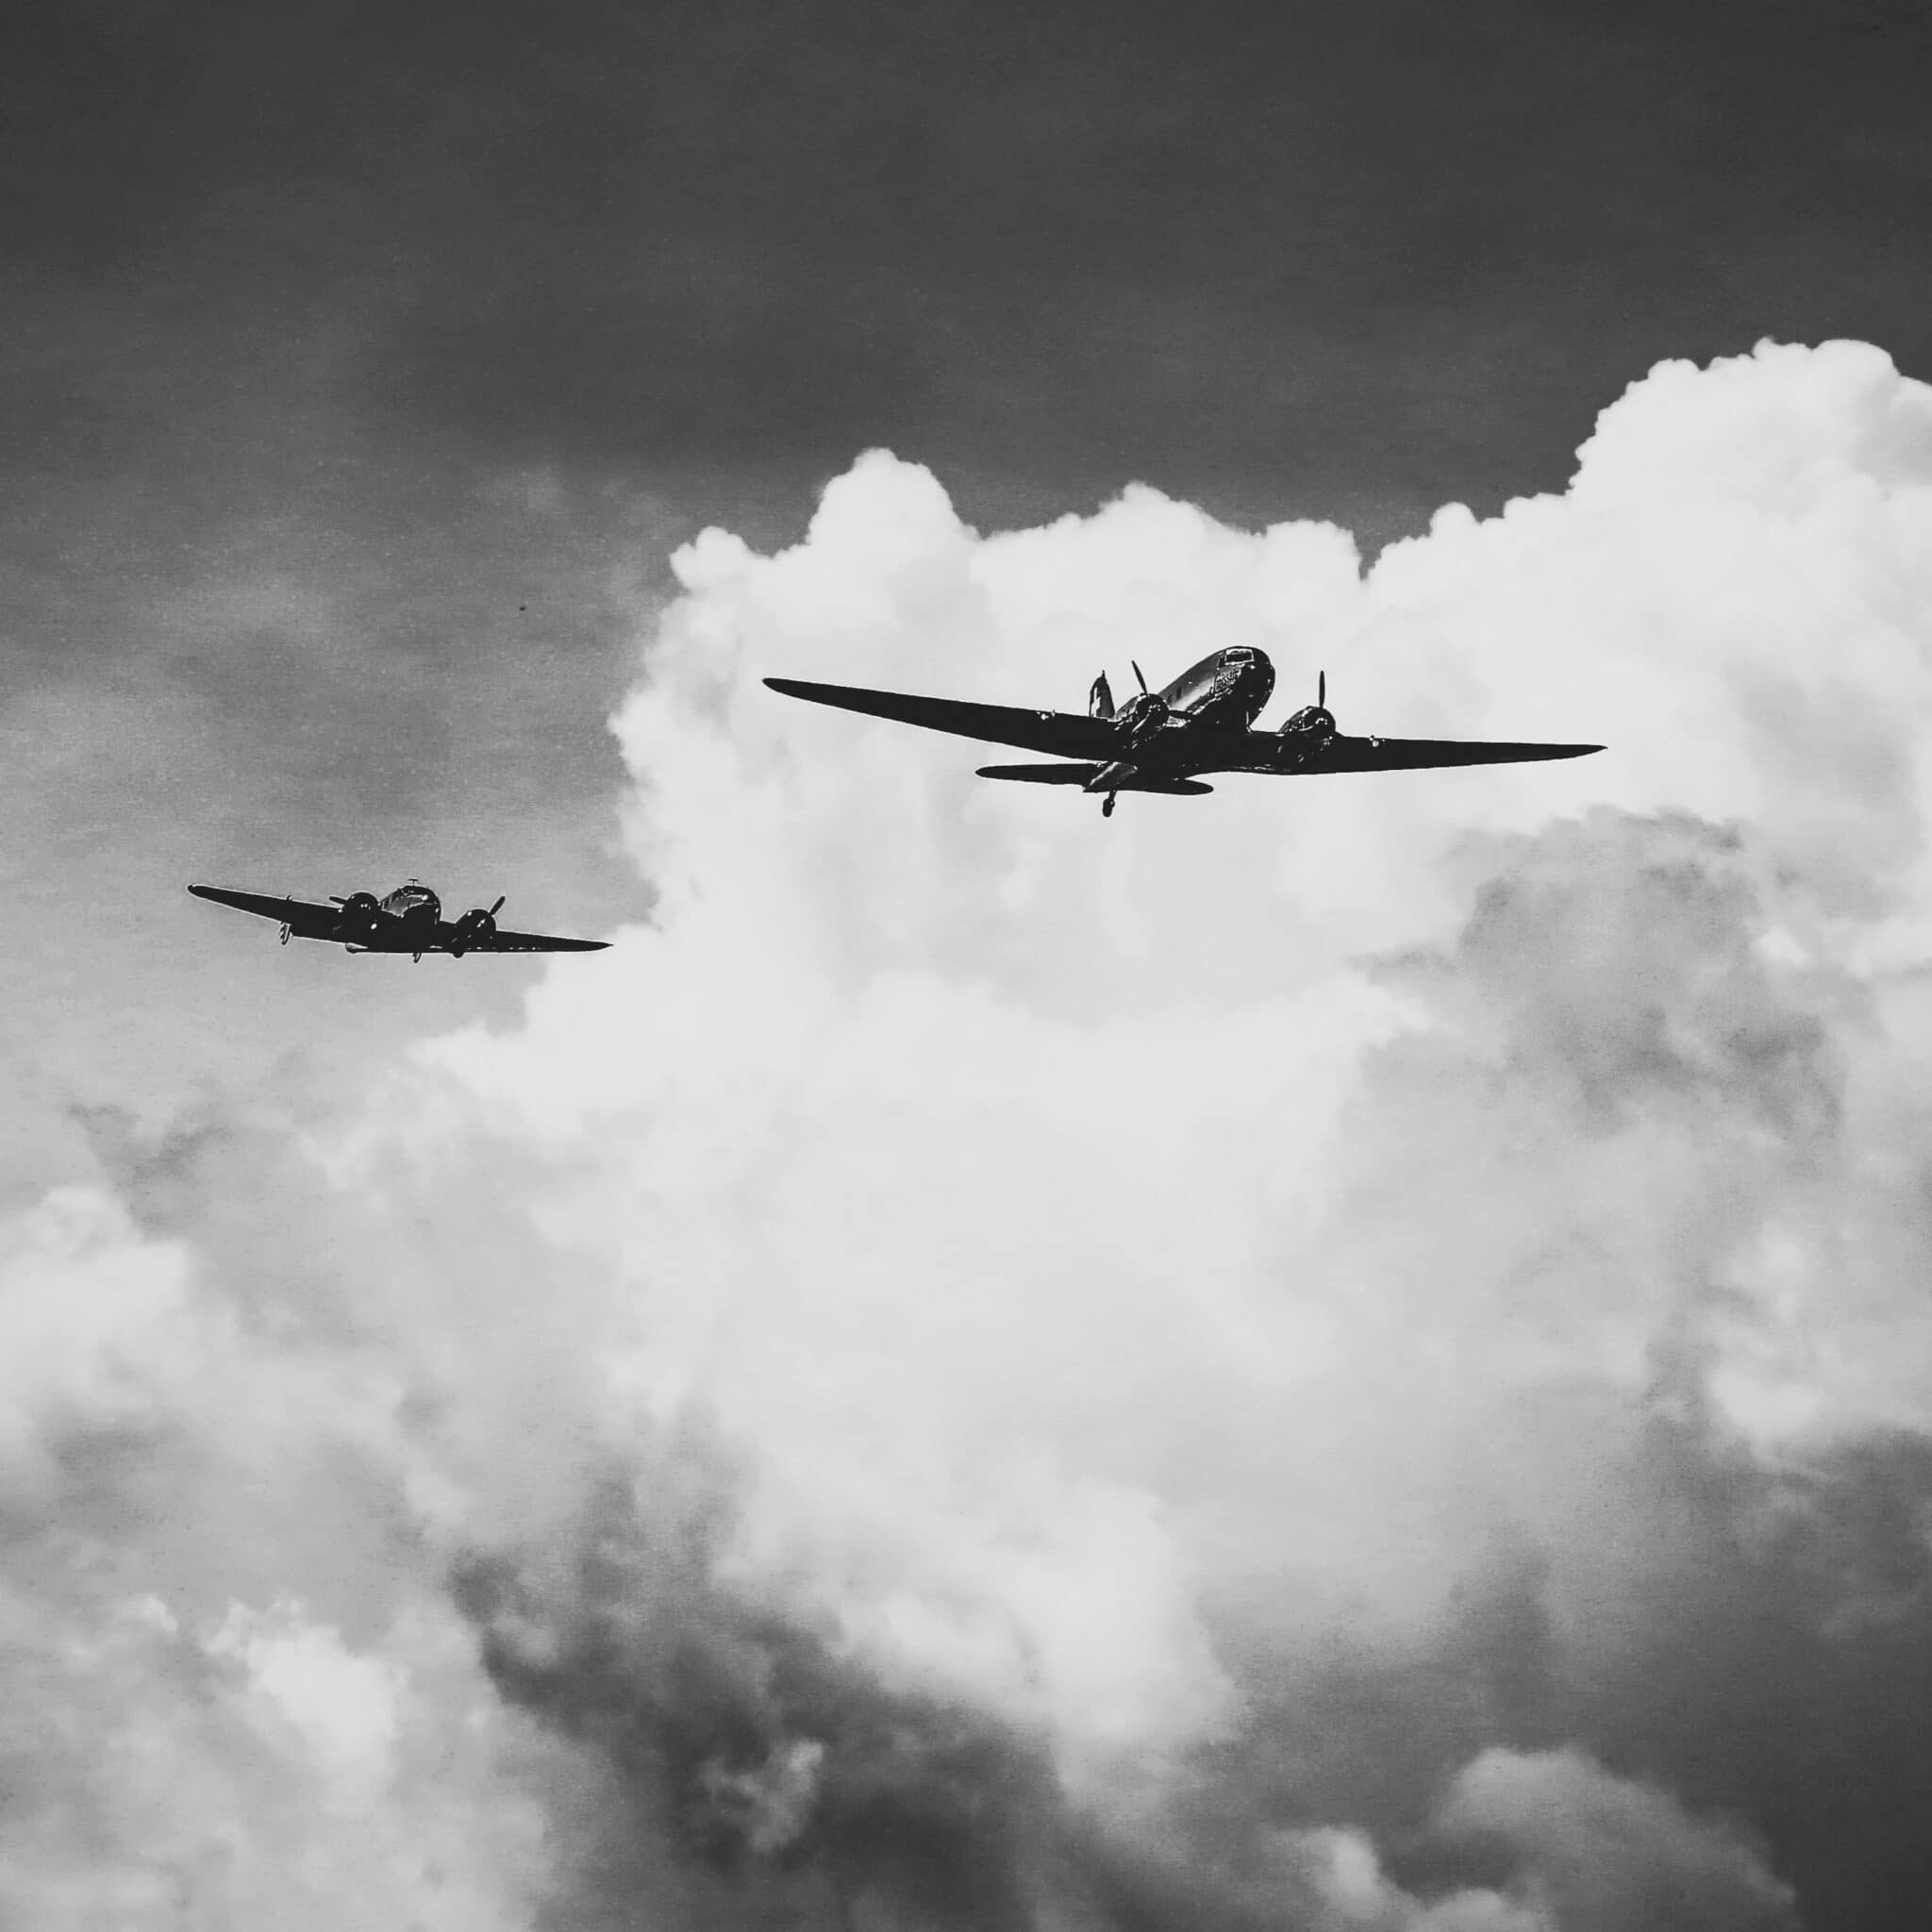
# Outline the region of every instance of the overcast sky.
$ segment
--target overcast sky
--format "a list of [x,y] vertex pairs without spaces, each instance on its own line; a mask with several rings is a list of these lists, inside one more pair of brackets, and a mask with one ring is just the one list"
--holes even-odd
[[[0,27],[0,789],[10,931],[0,952],[0,1467],[15,1817],[0,1812],[0,1902],[25,1924],[484,1926],[1362,1926],[1432,1932],[1923,1924],[1932,1651],[1932,1334],[1924,1325],[1928,652],[1932,618],[1932,22],[1913,0],[1433,5],[263,7],[14,6]],[[1164,674],[1235,641],[1275,658],[1275,721],[1325,667],[1345,728],[1607,741],[1577,764],[1125,802],[1117,817],[976,784],[973,747],[784,706],[757,680],[789,673],[1073,708],[1098,669]],[[594,960],[355,960],[188,897],[190,879],[321,897],[411,876],[526,926],[620,938]]]

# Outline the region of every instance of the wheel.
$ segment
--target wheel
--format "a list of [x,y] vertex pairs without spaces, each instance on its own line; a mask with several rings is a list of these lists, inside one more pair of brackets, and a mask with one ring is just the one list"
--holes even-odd
[[1109,818],[1113,813],[1117,800],[1116,794],[1108,794],[1103,802],[1103,818]]

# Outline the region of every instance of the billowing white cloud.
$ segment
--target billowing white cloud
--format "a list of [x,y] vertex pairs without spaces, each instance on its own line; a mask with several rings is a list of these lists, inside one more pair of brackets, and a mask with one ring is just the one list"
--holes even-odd
[[[326,1816],[429,1831],[409,1740],[471,1740],[437,1829],[498,1923],[705,1924],[783,1906],[807,1923],[1585,1928],[1639,1924],[1653,1897],[1720,1926],[1793,1924],[1788,1883],[1835,1883],[1829,1855],[1763,1790],[1738,1686],[1756,1668],[1831,1688],[1925,1612],[1918,1448],[1932,1428],[1932,1327],[1924,1311],[1925,816],[1932,609],[1932,394],[1859,344],[1659,368],[1604,413],[1571,488],[1479,523],[1454,506],[1363,575],[1346,534],[1320,525],[1240,533],[1148,489],[1044,529],[980,537],[924,470],[875,452],[830,485],[805,541],[771,558],[717,530],[691,543],[616,731],[635,780],[625,830],[659,896],[653,924],[545,976],[519,1029],[435,1041],[238,1219],[215,1156],[170,1236],[74,1233],[71,1200],[18,1225],[0,1315],[44,1341],[8,1384],[10,1467],[43,1469],[78,1403],[95,1438],[140,1424],[197,1498],[263,1467],[258,1501],[187,1527],[111,1457],[91,1474],[119,1602],[154,1595],[212,1678],[167,1710],[224,1725],[210,1766],[292,1754]],[[1160,675],[1237,641],[1269,651],[1289,709],[1324,666],[1343,725],[1390,733],[1603,740],[1609,752],[1574,763],[1301,782],[1228,778],[1213,799],[1092,801],[978,781],[976,745],[789,703],[758,681],[781,674],[1076,708],[1095,670]],[[1706,1698],[1721,1744],[1693,1759],[1650,1697]],[[569,1854],[548,1862],[490,1821],[536,1806]],[[1743,1603],[1775,1606],[1719,1671],[1710,1635]],[[66,1284],[98,1278],[109,1320],[75,1316]],[[144,1624],[125,1668],[145,1682],[167,1645]],[[1762,1850],[1709,1822],[1761,1807]],[[334,1565],[300,1523],[334,1524]]]
[[[146,1236],[101,1191],[72,1188],[12,1224],[0,1280],[8,1367],[0,1669],[9,1721],[0,1854],[0,1918],[35,1928],[220,1926],[502,1927],[526,1926],[549,1880],[541,1810],[510,1775],[527,1725],[503,1708],[479,1669],[475,1639],[429,1573],[378,1574],[384,1541],[392,1558],[417,1535],[394,1515],[400,1460],[367,1361],[240,1321],[197,1268],[192,1243]],[[277,1576],[316,1578],[366,1630],[357,1642],[290,1597],[252,1603],[230,1593]]]

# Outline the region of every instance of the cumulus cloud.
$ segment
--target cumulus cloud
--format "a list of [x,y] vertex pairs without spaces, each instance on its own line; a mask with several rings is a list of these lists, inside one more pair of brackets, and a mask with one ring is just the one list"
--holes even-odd
[[[13,1224],[3,1272],[8,1362],[1,1674],[10,1717],[0,1833],[0,1898],[9,1923],[46,1927],[229,1925],[512,1926],[529,1924],[544,1877],[540,1809],[506,1778],[518,1723],[488,1693],[466,1626],[433,1577],[382,1573],[411,1535],[397,1513],[382,1373],[354,1351],[301,1347],[272,1318],[255,1331],[198,1267],[192,1243],[144,1233],[103,1189],[66,1190]],[[333,1615],[316,1615],[286,1587],[310,1581],[332,1600]]]
[[[1346,532],[1309,524],[1242,533],[1147,489],[1043,529],[979,536],[924,469],[875,452],[829,485],[804,541],[770,558],[714,529],[689,545],[616,731],[634,779],[625,831],[658,908],[609,954],[551,972],[516,1029],[440,1039],[343,1118],[227,1124],[18,1220],[4,1274],[14,1618],[29,1647],[71,1631],[92,1661],[41,1691],[23,1774],[85,1801],[92,1839],[23,1826],[1,1867],[24,1910],[166,1924],[189,1868],[205,1923],[258,1922],[258,1883],[365,1922],[479,1924],[1550,1928],[1880,1924],[1922,1879],[1923,1735],[1889,1687],[1928,1635],[1932,1329],[1924,1312],[1926,758],[1932,707],[1932,393],[1858,344],[1658,368],[1604,413],[1569,489],[1479,522],[1454,506],[1363,575]],[[1394,733],[1603,739],[1590,761],[1305,782],[1227,779],[1212,800],[1091,802],[983,784],[972,745],[778,699],[773,673],[1075,708],[1095,670],[1164,673],[1234,641],[1271,653],[1285,710],[1324,666],[1344,725]],[[126,1796],[130,1724],[195,1768],[158,1802]],[[1825,1800],[1852,1774],[1867,1792],[1855,1821]]]

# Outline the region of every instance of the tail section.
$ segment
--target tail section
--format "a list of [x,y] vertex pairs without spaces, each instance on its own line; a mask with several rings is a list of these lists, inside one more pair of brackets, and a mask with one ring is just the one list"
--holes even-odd
[[[1086,787],[1107,768],[1094,762],[1072,763],[1000,765],[978,768],[978,775],[1009,782]],[[1174,795],[1200,795],[1211,792],[1212,787],[1197,780],[1137,773],[1123,777],[1118,790]]]

